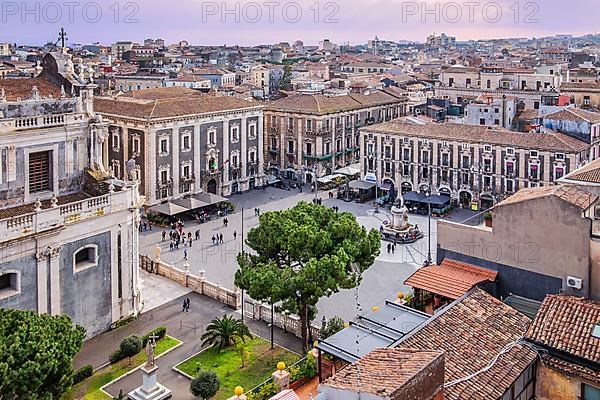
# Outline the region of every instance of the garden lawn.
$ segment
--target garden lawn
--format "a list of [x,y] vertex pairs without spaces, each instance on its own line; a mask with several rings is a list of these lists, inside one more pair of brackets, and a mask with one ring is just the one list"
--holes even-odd
[[[126,359],[122,360],[103,369],[73,387],[73,395],[65,398],[63,400],[77,399],[94,400],[110,400],[112,399],[99,389],[106,384],[118,378],[142,364],[146,362],[146,352],[144,348],[139,353],[131,358],[131,363]],[[178,345],[180,341],[167,335],[156,343],[155,354],[157,356]]]
[[191,376],[195,377],[200,369],[213,370],[218,376],[221,382],[220,389],[214,400],[224,400],[233,396],[235,386],[241,386],[248,391],[270,378],[272,373],[276,370],[276,366],[279,361],[284,361],[288,366],[301,359],[298,355],[277,346],[272,350],[268,341],[255,336],[252,340],[246,342],[245,346],[247,351],[245,367],[241,368],[242,360],[239,350],[232,348],[222,350],[220,354],[215,350],[211,348],[199,353],[190,359],[176,366],[180,370]]

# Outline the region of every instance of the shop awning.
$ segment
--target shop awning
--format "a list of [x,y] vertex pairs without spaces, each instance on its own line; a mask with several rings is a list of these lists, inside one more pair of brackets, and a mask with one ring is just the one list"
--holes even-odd
[[448,259],[444,259],[440,265],[435,265],[421,268],[408,278],[404,283],[414,288],[421,289],[454,300],[458,299],[476,285],[486,282],[492,282],[496,280],[498,272]]
[[420,202],[432,204],[430,205],[433,207],[444,207],[450,204],[450,200],[451,200],[449,196],[439,195],[432,195],[430,196],[425,198]]
[[215,194],[209,193],[201,193],[193,196],[195,199],[200,201],[206,203],[206,205],[211,205],[216,204],[227,201],[225,198]]
[[350,189],[368,190],[375,187],[375,183],[365,181],[361,180],[354,180],[349,183]]
[[172,216],[189,211],[190,209],[174,203],[168,202],[162,204],[156,205],[149,208],[149,211],[153,213],[163,214],[165,215]]
[[392,187],[393,186],[392,183],[388,182],[385,182],[380,185],[379,186],[380,189],[385,190],[390,190]]
[[188,197],[186,198],[180,199],[173,202],[173,204],[183,207],[189,210],[193,210],[207,206],[208,204],[197,199],[193,197]]
[[408,192],[403,195],[403,199],[406,201],[415,202],[422,202],[422,200],[426,197],[425,193],[412,191]]

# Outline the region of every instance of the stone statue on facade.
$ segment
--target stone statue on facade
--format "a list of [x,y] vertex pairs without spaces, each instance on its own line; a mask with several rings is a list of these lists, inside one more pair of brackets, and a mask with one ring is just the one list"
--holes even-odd
[[126,170],[127,176],[130,181],[135,181],[137,180],[136,171],[137,167],[136,163],[135,158],[133,155],[126,163]]

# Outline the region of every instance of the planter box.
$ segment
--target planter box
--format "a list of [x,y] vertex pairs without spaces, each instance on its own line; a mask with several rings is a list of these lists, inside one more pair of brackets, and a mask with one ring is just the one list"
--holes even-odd
[[488,227],[492,227],[493,223],[493,220],[491,219],[485,219],[485,226]]

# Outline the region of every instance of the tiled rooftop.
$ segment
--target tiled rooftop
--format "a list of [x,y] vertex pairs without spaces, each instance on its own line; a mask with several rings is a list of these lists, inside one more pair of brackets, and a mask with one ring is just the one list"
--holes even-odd
[[600,338],[592,337],[592,331],[595,325],[600,323],[600,302],[572,296],[562,295],[547,295],[539,311],[527,332],[527,339],[531,341],[593,362],[600,363]]
[[[444,351],[445,359],[445,383],[468,376],[483,369],[508,345],[518,340],[525,333],[529,320],[526,316],[480,289],[473,290],[435,315],[417,330],[400,340],[398,346],[416,349]],[[445,388],[445,398],[449,400],[487,400],[500,398],[521,374],[537,357],[536,353],[527,346],[517,343],[506,353],[497,359],[490,369],[477,375],[470,379]]]
[[600,184],[600,159],[597,159],[574,171],[570,173],[563,178],[564,180],[586,182],[591,183]]
[[578,152],[586,149],[590,146],[583,142],[561,133],[555,132],[545,134],[533,133],[520,133],[498,128],[491,128],[471,125],[430,123],[421,125],[402,120],[394,120],[392,121],[363,128],[362,131],[387,134],[394,134],[404,136],[412,136],[432,139],[469,142],[474,143],[484,143],[528,149],[533,149],[562,152]]
[[96,112],[104,114],[142,119],[153,119],[172,118],[191,115],[198,115],[231,110],[245,109],[259,106],[258,104],[230,96],[219,96],[204,94],[196,90],[179,87],[170,87],[157,89],[146,89],[115,97],[96,97],[94,103]]
[[600,123],[600,113],[591,112],[571,107],[544,116],[544,119],[552,119],[569,121],[580,122],[584,121],[594,123],[592,124]]
[[496,205],[495,207],[499,207],[545,197],[554,196],[583,210],[587,210],[598,198],[598,196],[569,185],[555,185],[553,186],[549,186],[530,188],[524,188],[509,197]]
[[448,259],[444,259],[440,265],[435,265],[421,268],[408,278],[404,283],[415,288],[423,289],[436,294],[455,300],[462,296],[477,284],[488,281],[492,282],[496,279],[498,272],[479,267]]
[[438,351],[407,349],[409,348],[379,348],[372,351],[353,364],[346,366],[326,381],[325,385],[334,388],[372,394],[386,398],[393,398],[394,392],[427,366],[438,358],[443,357],[443,353]]
[[290,111],[320,115],[339,112],[355,110],[372,106],[398,103],[402,100],[391,94],[380,91],[372,91],[369,95],[361,94],[353,94],[337,96],[313,95],[293,95],[288,97],[273,101],[267,104],[266,109],[277,111]]
[[59,98],[61,94],[61,87],[43,77],[37,77],[35,78],[12,78],[0,79],[0,88],[4,88],[6,99],[9,101],[15,101],[18,99],[25,100],[31,97],[34,85],[39,91],[40,97],[48,97]]

